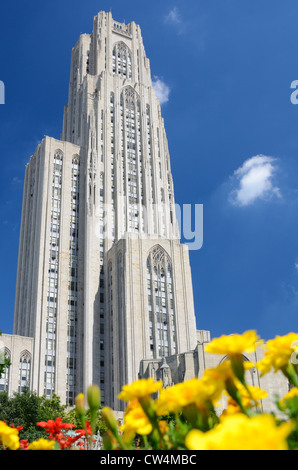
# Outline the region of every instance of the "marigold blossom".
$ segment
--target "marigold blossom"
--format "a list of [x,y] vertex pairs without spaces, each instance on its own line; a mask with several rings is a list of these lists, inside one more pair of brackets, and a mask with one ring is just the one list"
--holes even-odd
[[153,428],[151,423],[139,402],[138,399],[133,399],[128,405],[125,411],[124,418],[124,424],[119,428],[123,433],[124,442],[128,442],[133,438],[135,434],[146,435],[150,434]]
[[55,441],[42,438],[38,439],[39,440],[34,441],[28,445],[28,450],[53,450],[55,445]]
[[255,330],[249,330],[241,334],[224,335],[218,338],[214,338],[211,342],[207,344],[205,348],[206,352],[211,353],[217,354],[226,355],[230,358],[241,355],[245,352],[254,352],[257,345],[261,344],[261,341]]
[[6,447],[7,447],[12,450],[17,450],[19,447],[19,442],[18,429],[8,426],[4,421],[0,421],[0,442]]
[[237,382],[236,385],[240,393],[242,402],[244,407],[251,407],[257,405],[255,404],[260,404],[261,400],[268,397],[268,391],[264,390],[257,386],[247,385],[247,388],[243,386],[240,382]]
[[230,361],[226,360],[225,360],[216,367],[215,368],[211,368],[205,369],[204,373],[203,374],[203,379],[215,385],[219,390],[223,390],[225,388],[225,384],[227,380],[234,380],[234,374],[232,370]]
[[287,366],[291,359],[293,354],[297,354],[298,350],[298,334],[294,333],[290,333],[284,336],[276,336],[275,339],[270,340],[264,345],[265,353],[264,358],[259,361],[256,366],[260,371],[262,376],[267,373],[273,368],[275,372]]
[[[241,400],[244,408],[251,408],[257,406],[255,405],[260,405],[261,400],[268,397],[268,392],[259,388],[260,387],[248,385],[248,391],[241,383],[237,383],[237,387],[241,395]],[[239,413],[241,410],[239,406],[234,399],[229,396],[228,399],[228,406],[223,412],[221,416],[222,417],[228,414],[232,414]],[[228,394],[225,391],[224,394]]]
[[162,390],[160,393],[155,405],[155,410],[158,415],[163,415],[169,413],[176,413],[182,410],[186,407],[192,404],[196,405],[199,408],[208,402],[213,402],[221,395],[222,389],[217,386],[220,384],[203,379],[194,378]]
[[196,429],[191,430],[186,437],[185,446],[190,450],[288,450],[287,438],[293,428],[293,424],[288,422],[277,426],[273,416],[264,414],[254,416],[250,418],[243,414],[238,414],[225,416],[222,421],[211,430],[204,433]]
[[157,392],[161,389],[163,385],[161,381],[155,382],[153,378],[146,379],[142,379],[135,381],[128,385],[123,385],[122,390],[118,396],[118,398],[124,401],[130,401],[136,398],[143,398],[148,396]]
[[295,398],[293,397],[297,397],[298,399],[298,387],[293,387],[280,401],[281,404],[285,404],[286,401]]

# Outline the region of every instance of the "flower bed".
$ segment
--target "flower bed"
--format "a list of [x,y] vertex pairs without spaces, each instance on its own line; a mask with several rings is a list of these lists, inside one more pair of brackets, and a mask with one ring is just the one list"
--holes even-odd
[[[217,368],[206,369],[201,379],[195,378],[164,389],[162,382],[151,379],[141,379],[124,386],[118,398],[127,403],[124,415],[124,423],[120,426],[112,410],[106,406],[101,412],[108,431],[102,436],[103,450],[229,450],[298,450],[298,334],[293,333],[273,339],[264,344],[264,358],[255,365],[243,360],[243,354],[254,351],[260,340],[255,331],[248,331],[240,335],[223,336],[212,341],[205,347],[207,352],[228,356]],[[95,422],[100,404],[100,392],[97,386],[91,385],[86,393],[91,417],[90,422],[86,421],[85,397],[80,393],[76,398],[76,411],[82,423],[82,429],[74,429],[74,425],[63,422],[61,418],[36,423],[45,429],[45,437],[30,443],[19,440],[19,429],[0,421],[0,440],[3,449],[17,450],[86,449],[94,449]],[[266,391],[246,384],[245,370],[250,367],[257,367],[262,376],[272,371],[276,372],[280,370],[287,378],[292,388],[286,396],[276,398],[276,405],[280,411],[280,415],[261,413],[259,403],[267,395]],[[226,409],[218,416],[217,404],[224,394],[228,397]]]

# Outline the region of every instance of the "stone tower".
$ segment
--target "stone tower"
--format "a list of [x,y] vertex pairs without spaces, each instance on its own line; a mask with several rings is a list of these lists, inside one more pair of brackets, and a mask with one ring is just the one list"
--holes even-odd
[[26,166],[15,303],[14,334],[34,338],[31,369],[32,388],[39,394],[58,394],[64,402],[72,404],[77,393],[85,391],[89,384],[96,383],[101,387],[103,403],[120,410],[122,405],[116,398],[123,385],[137,379],[141,360],[162,358],[195,349],[197,343],[191,274],[187,247],[181,244],[174,204],[174,194],[168,146],[160,105],[152,85],[149,59],[145,55],[140,27],[133,22],[128,25],[114,21],[111,13],[100,12],[94,19],[93,33],[81,35],[72,52],[68,103],[65,107],[61,140],[45,137]]

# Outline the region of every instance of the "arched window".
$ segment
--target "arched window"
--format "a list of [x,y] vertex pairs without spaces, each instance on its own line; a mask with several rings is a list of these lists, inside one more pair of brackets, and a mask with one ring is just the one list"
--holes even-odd
[[147,259],[147,280],[148,302],[149,324],[150,348],[150,356],[153,358],[159,358],[168,356],[177,353],[176,338],[176,326],[173,285],[172,268],[171,260],[168,254],[160,245],[156,245],[151,250]]
[[19,385],[18,390],[21,394],[24,390],[26,388],[30,389],[30,384],[31,362],[31,354],[26,350],[21,353],[20,357],[19,368]]
[[[255,386],[257,385],[256,381],[257,379],[257,375],[256,373],[257,371],[255,367],[248,367],[246,370],[246,381],[248,385]],[[249,363],[251,362],[249,358],[242,354],[242,356],[243,362],[247,362]],[[229,357],[226,355],[221,359],[220,364],[226,361],[229,361]]]
[[116,43],[113,49],[112,57],[113,63],[113,74],[120,76],[125,78],[132,79],[132,73],[131,54],[130,50],[126,44],[122,40],[121,42]]

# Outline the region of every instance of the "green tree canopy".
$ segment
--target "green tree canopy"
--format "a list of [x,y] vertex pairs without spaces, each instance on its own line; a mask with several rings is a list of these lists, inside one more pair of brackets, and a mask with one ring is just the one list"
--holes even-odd
[[20,438],[31,441],[45,436],[44,430],[40,427],[35,425],[37,422],[51,419],[55,420],[58,416],[62,417],[66,407],[60,403],[60,398],[54,394],[51,399],[47,399],[45,396],[39,397],[34,393],[30,392],[27,388],[21,393],[15,393],[13,397],[9,398],[6,392],[0,393],[0,420],[5,421],[8,425],[13,424],[16,426],[23,426],[23,428],[20,432]]
[[[4,349],[1,349],[1,345],[0,348],[0,379],[6,368],[8,368],[11,364],[9,359],[5,353]],[[0,336],[2,335],[2,331],[0,329]]]

